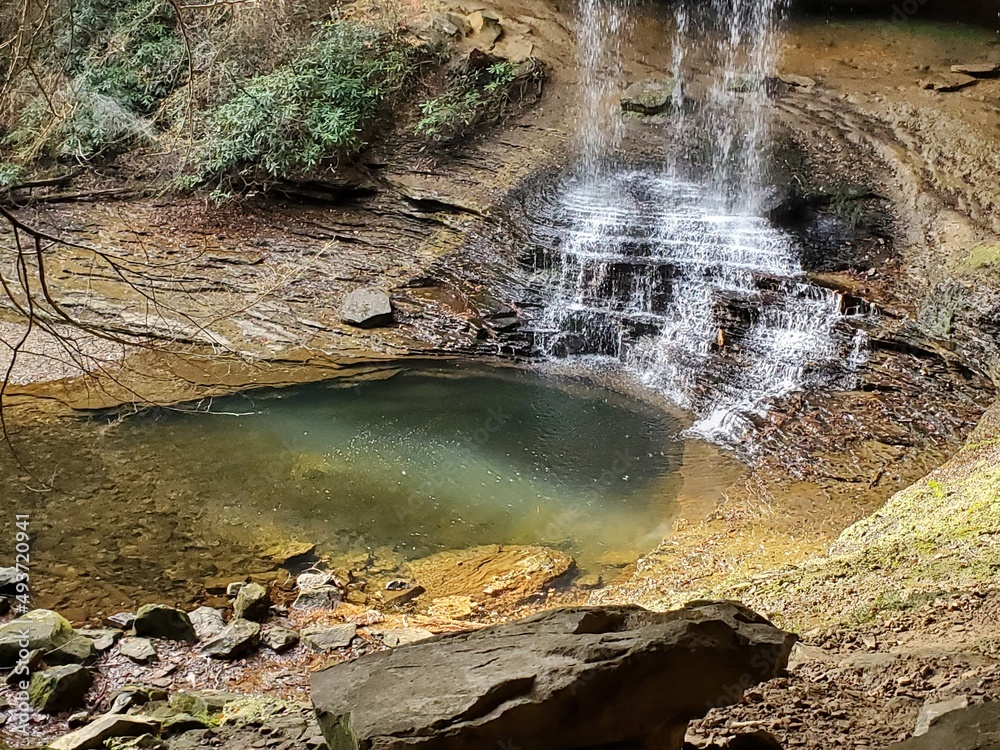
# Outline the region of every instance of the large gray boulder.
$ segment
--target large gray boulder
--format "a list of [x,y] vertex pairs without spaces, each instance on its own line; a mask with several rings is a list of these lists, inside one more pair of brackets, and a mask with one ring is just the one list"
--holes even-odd
[[393,310],[389,295],[377,288],[362,288],[351,292],[346,297],[340,309],[340,319],[349,325],[362,328],[372,328],[387,325],[392,322]]
[[680,749],[688,721],[705,714],[712,707],[732,704],[750,687],[782,672],[795,639],[740,604],[704,601],[670,613],[655,613],[636,607],[562,609],[500,626],[442,637],[371,654],[318,671],[311,678],[312,701],[330,750],[476,750],[499,747],[543,747],[547,750],[575,750],[595,747]]
[[625,90],[621,98],[621,106],[623,111],[644,115],[654,115],[670,109],[673,103],[678,84],[675,79],[662,79],[660,80],[645,80],[634,83]]

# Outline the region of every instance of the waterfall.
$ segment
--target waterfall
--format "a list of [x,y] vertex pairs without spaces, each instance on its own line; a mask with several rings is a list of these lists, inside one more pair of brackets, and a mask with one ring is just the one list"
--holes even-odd
[[599,173],[605,166],[608,155],[616,150],[621,140],[622,125],[618,110],[617,98],[620,89],[621,67],[620,36],[626,12],[625,3],[610,3],[603,0],[580,0],[578,35],[578,66],[582,96],[578,134],[580,157],[580,177],[587,179]]
[[[677,105],[697,83],[704,92],[698,114],[702,131],[708,133],[709,166],[697,178],[685,177],[675,163],[643,169],[620,167],[621,117],[613,95],[621,90],[619,36],[625,11],[606,0],[581,0],[581,154],[579,170],[553,194],[538,197],[528,210],[534,225],[555,224],[539,273],[551,289],[551,299],[538,326],[538,346],[554,358],[572,357],[593,367],[618,366],[647,387],[694,414],[692,433],[742,449],[754,424],[780,396],[813,387],[850,387],[865,348],[863,334],[851,323],[839,294],[804,281],[795,241],[759,215],[759,199],[766,184],[769,143],[767,82],[775,67],[784,0],[684,0],[676,6],[672,73],[677,79]],[[696,81],[694,70],[706,60],[712,61],[711,82]],[[685,108],[679,106],[672,123],[675,133]]]
[[[758,193],[763,184],[765,159],[770,140],[768,122],[768,79],[774,76],[777,60],[780,22],[786,10],[787,0],[712,0],[701,6],[696,38],[681,36],[677,41],[684,46],[694,44],[696,39],[708,40],[708,59],[718,61],[722,73],[713,78],[706,109],[708,130],[717,135],[717,147],[713,162],[713,186],[717,192],[727,195],[739,210],[753,210]],[[683,1],[676,15],[686,20],[688,12]]]

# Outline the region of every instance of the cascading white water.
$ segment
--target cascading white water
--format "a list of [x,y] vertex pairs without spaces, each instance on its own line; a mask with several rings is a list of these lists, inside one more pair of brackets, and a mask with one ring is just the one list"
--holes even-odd
[[621,88],[613,58],[618,53],[622,14],[600,0],[582,0],[581,55],[583,97],[580,168],[555,199],[534,208],[559,227],[544,268],[553,292],[539,329],[539,345],[553,356],[589,355],[589,361],[620,363],[642,383],[697,415],[693,432],[720,443],[738,445],[776,397],[812,386],[849,386],[864,350],[863,334],[848,323],[839,294],[803,282],[794,241],[755,214],[765,177],[769,139],[766,81],[775,67],[779,21],[785,0],[712,0],[706,3],[682,2],[677,5],[673,68],[679,105],[691,82],[692,59],[714,61],[713,75],[699,113],[711,134],[711,167],[698,183],[682,179],[672,163],[654,171],[615,167],[614,152],[620,140],[620,113],[610,93]]

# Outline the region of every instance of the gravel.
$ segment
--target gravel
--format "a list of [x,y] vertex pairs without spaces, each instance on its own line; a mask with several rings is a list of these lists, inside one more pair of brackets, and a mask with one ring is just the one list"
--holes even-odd
[[[69,328],[58,328],[58,337],[37,329],[33,330],[25,342],[20,345],[8,383],[20,385],[51,381],[75,377],[111,366],[117,368],[125,354],[126,346]],[[0,372],[5,376],[11,363],[13,353],[27,330],[26,324],[0,321]]]

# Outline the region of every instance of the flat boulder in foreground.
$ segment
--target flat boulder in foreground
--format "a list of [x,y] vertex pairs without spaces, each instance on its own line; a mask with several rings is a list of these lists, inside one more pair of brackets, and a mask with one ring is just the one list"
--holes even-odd
[[330,750],[477,750],[500,747],[543,747],[547,750],[580,750],[599,747],[681,749],[688,720],[704,715],[710,708],[735,703],[746,689],[781,673],[795,639],[736,602],[701,602],[669,613],[655,613],[636,607],[569,608],[486,629],[450,635],[368,655],[321,670],[311,677],[312,702]]

